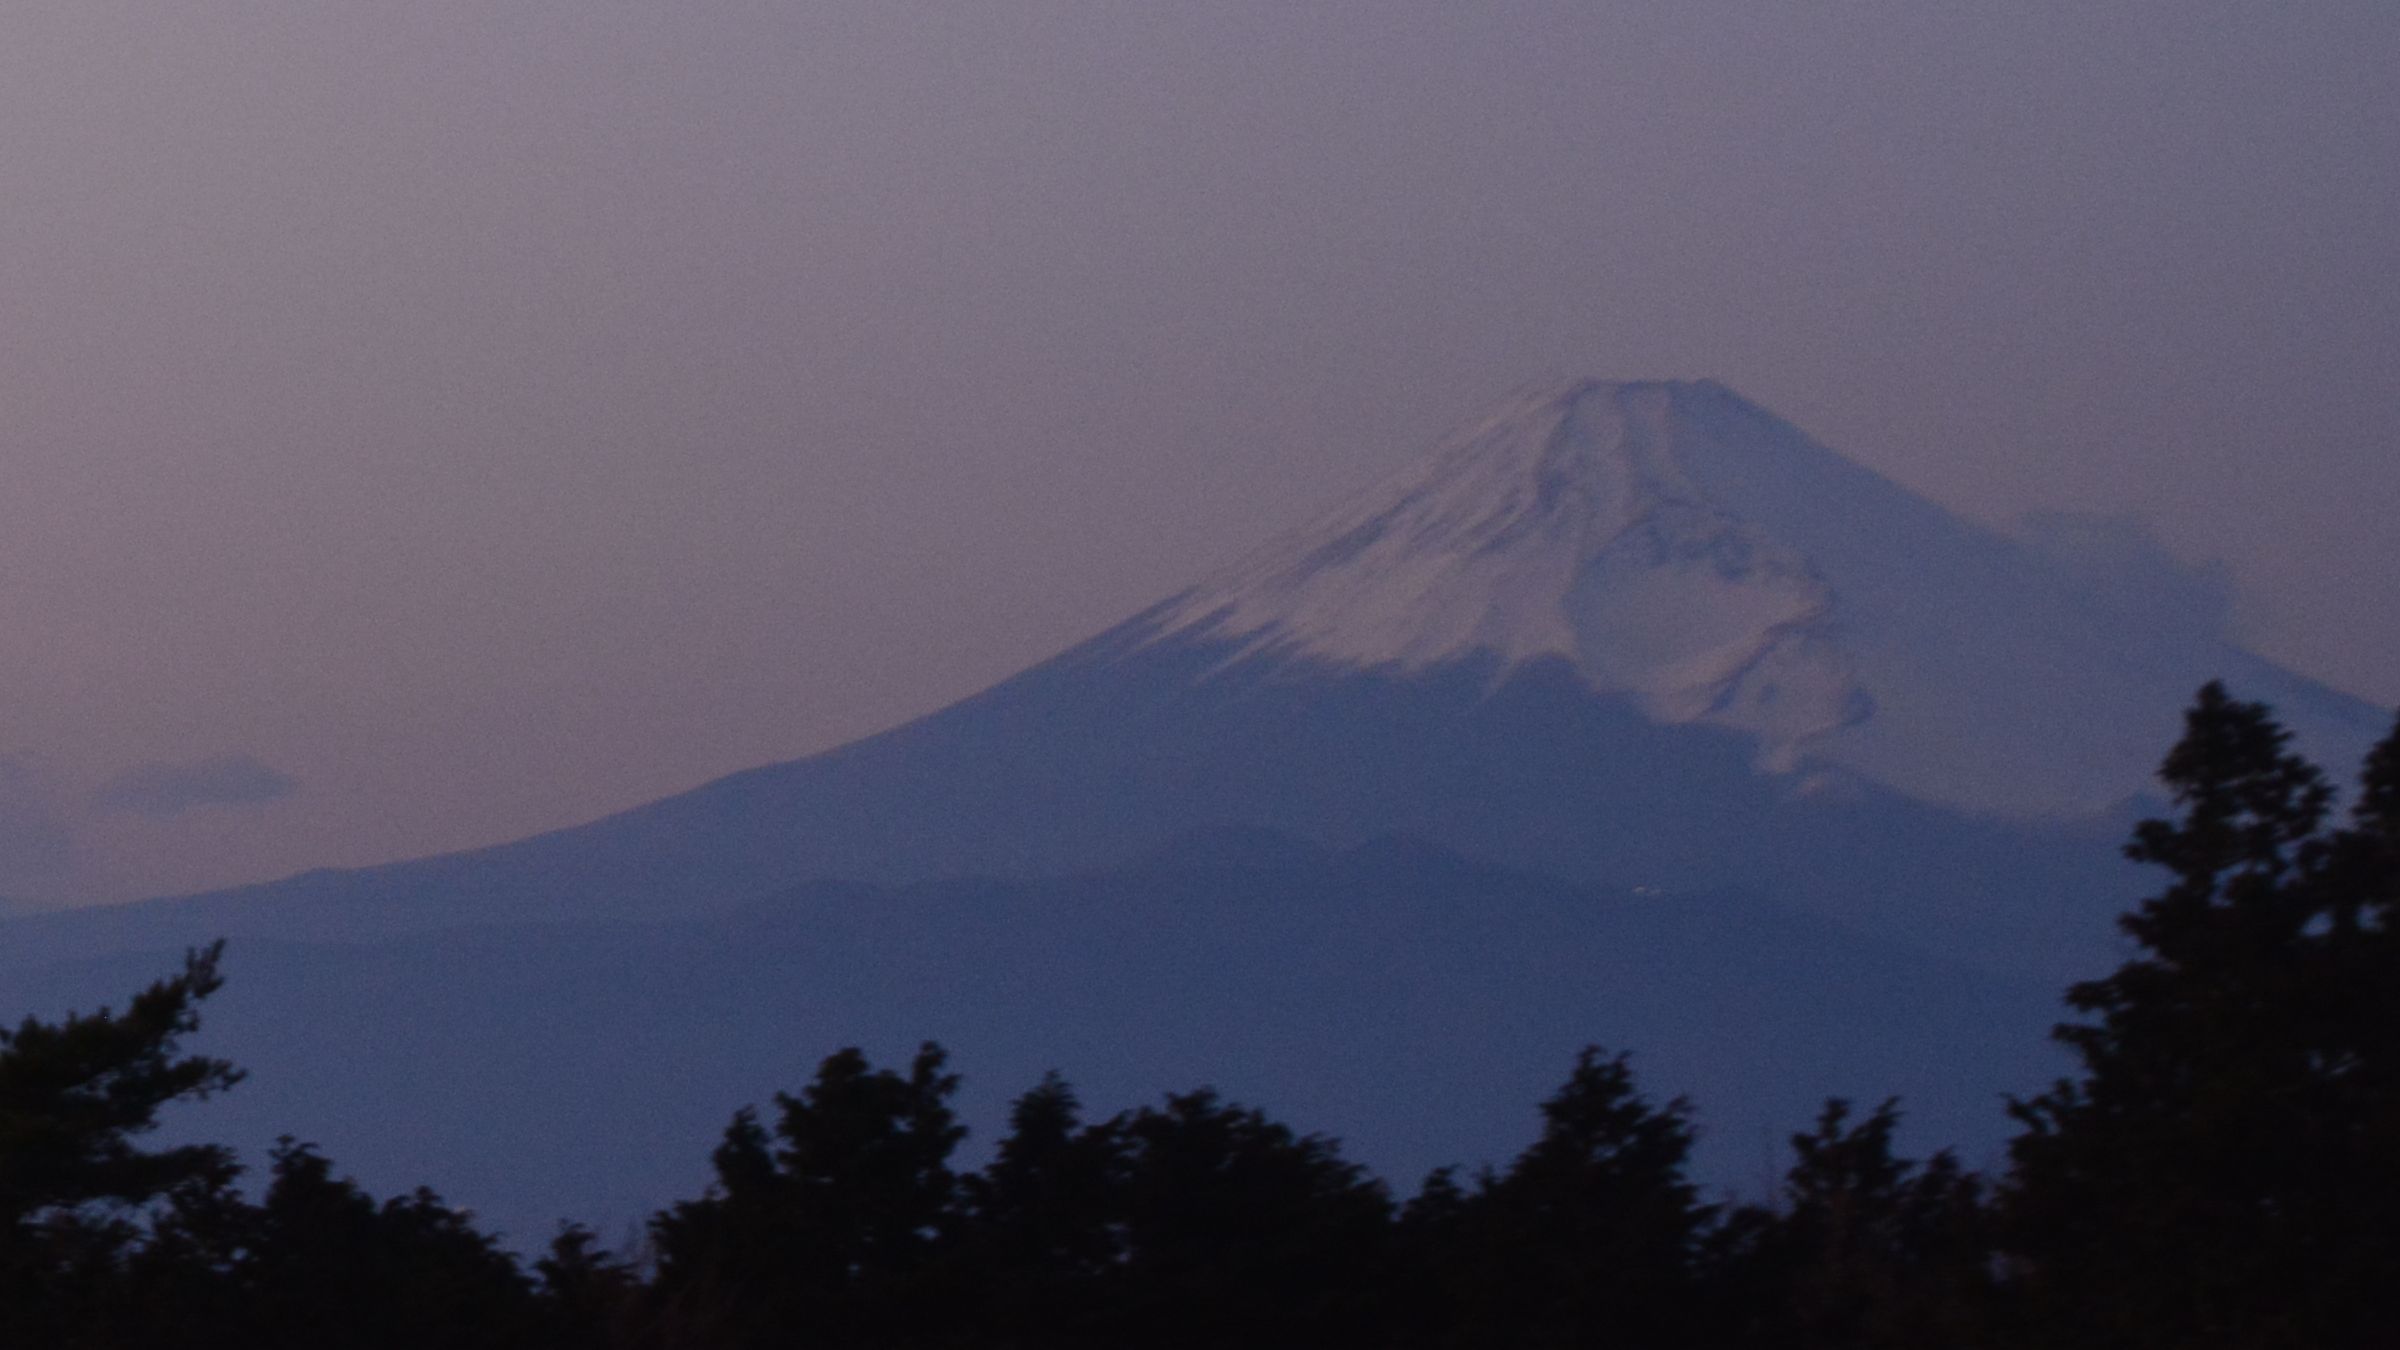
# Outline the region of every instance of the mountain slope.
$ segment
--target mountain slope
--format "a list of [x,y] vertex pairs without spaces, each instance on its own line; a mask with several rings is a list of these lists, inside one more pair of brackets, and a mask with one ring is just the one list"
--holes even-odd
[[827,754],[752,771],[587,825],[492,849],[139,906],[10,922],[18,945],[59,955],[220,933],[344,937],[502,920],[689,915],[824,876],[898,883],[971,874],[1033,876],[1115,864],[1195,827],[1254,824],[1337,845],[1404,831],[1476,857],[1580,880],[1685,890],[1748,890],[1962,958],[2050,972],[2088,969],[2131,885],[2114,849],[2192,690],[2212,676],[2275,703],[2337,767],[2381,729],[2375,712],[2256,659],[2186,616],[2140,613],[2075,571],[1903,491],[1714,384],[1582,384],[1522,397],[1353,505],[1071,651],[942,712]]

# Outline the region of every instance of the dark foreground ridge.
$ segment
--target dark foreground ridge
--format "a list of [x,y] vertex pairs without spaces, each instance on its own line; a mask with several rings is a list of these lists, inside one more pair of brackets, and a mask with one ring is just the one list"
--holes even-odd
[[429,1190],[377,1202],[304,1143],[284,1142],[256,1199],[226,1149],[139,1146],[164,1106],[237,1087],[235,1066],[182,1050],[220,976],[213,946],[112,1014],[26,1022],[0,1040],[0,1344],[83,1350],[123,1347],[923,1347],[927,1346],[2362,1347],[2386,1344],[2400,1260],[2400,728],[2369,755],[2347,820],[2335,819],[2330,788],[2266,713],[2209,687],[2163,769],[2176,811],[2138,827],[2127,853],[2169,879],[2121,923],[2139,951],[2112,975],[2069,990],[2076,1074],[2009,1108],[2018,1126],[2004,1169],[1978,1176],[1946,1153],[1912,1162],[1893,1148],[1899,1107],[1827,1103],[1766,1204],[1708,1203],[1687,1172],[1696,1127],[1687,1103],[1646,1099],[1625,1057],[1587,1048],[1540,1110],[1539,1137],[1505,1167],[1432,1173],[1405,1202],[1337,1149],[1202,1089],[1095,1122],[1055,1076],[1022,1095],[988,1164],[965,1170],[946,1054],[928,1043],[900,1070],[836,1052],[802,1090],[736,1115],[714,1154],[706,1193],[660,1211],[624,1250],[571,1226],[529,1268]]

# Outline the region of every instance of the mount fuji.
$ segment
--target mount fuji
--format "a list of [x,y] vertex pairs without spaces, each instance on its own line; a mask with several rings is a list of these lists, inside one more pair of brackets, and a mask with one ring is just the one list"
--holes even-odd
[[897,1052],[930,1035],[1003,1090],[1061,1066],[1099,1103],[1203,1080],[1343,1135],[1386,1172],[1497,1156],[1522,1115],[1584,1039],[1645,1051],[1665,1089],[1693,1091],[1714,1130],[1701,1161],[1718,1180],[1755,1180],[1768,1143],[1828,1094],[1906,1094],[1936,1144],[1997,1145],[1997,1093],[2041,1086],[2058,981],[2106,969],[2116,915],[2151,884],[2117,856],[2193,690],[2212,677],[2273,706],[2319,762],[2342,771],[2385,727],[2379,711],[2267,662],[2225,638],[2221,589],[2114,524],[2055,517],[2024,538],[1975,525],[1859,466],[1714,382],[1580,383],[1523,394],[1347,505],[1088,641],[950,708],[820,756],[751,770],[605,819],[489,849],[132,905],[0,919],[0,970],[28,1012],[118,995],[183,944],[233,938],[216,1047],[255,1071],[225,1116],[251,1145],[297,1130],[385,1185],[431,1181],[534,1235],[555,1217],[627,1218],[696,1188],[712,1129],[840,1043]]
[[1761,770],[1854,775],[1922,801],[1995,814],[2062,817],[2099,813],[2144,789],[2174,711],[2205,675],[2222,674],[2303,720],[2307,738],[2363,745],[2374,718],[2221,640],[2202,614],[2161,607],[1966,522],[1828,450],[1715,383],[1583,384],[1522,397],[1455,437],[1426,463],[1153,613],[1154,638],[1228,642],[1236,660],[1278,659],[1408,675],[1488,659],[1505,674],[1544,659],[1564,663],[1595,695],[1619,697],[1656,724],[1713,726],[1749,737]]
[[21,942],[59,954],[220,934],[344,938],[478,922],[686,916],[827,876],[891,884],[973,875],[1025,878],[1113,866],[1198,830],[1259,827],[1338,847],[1396,834],[1518,869],[1655,891],[1743,890],[1983,965],[2051,971],[2086,968],[2130,882],[2112,857],[2195,688],[2212,677],[2271,704],[2323,763],[2348,765],[2381,729],[2380,713],[2228,642],[2206,586],[2148,580],[2121,540],[2053,521],[2041,548],[1969,522],[1841,456],[1714,382],[1575,383],[1521,395],[1354,502],[1085,643],[946,710],[828,753],[746,772],[579,827],[468,853],[9,924]]

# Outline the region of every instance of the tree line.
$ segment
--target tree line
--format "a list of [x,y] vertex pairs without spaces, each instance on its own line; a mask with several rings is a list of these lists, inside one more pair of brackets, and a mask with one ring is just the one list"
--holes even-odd
[[987,1165],[960,1169],[954,1074],[938,1045],[892,1067],[843,1049],[797,1091],[735,1116],[713,1154],[714,1184],[652,1217],[639,1247],[619,1252],[571,1225],[525,1262],[429,1190],[375,1199],[308,1145],[284,1140],[252,1195],[227,1148],[141,1146],[163,1106],[235,1088],[238,1067],[181,1049],[219,978],[220,946],[197,952],[124,1008],[0,1031],[0,1347],[497,1347],[574,1350],[767,1350],[782,1347],[1719,1347],[1797,1350],[1843,1347],[2339,1348],[2391,1345],[2400,1289],[2400,727],[2369,755],[2347,812],[2266,709],[2204,688],[2161,772],[2175,811],[2138,826],[2127,853],[2166,872],[2164,887],[2119,921],[2138,951],[2114,973],[2067,991],[2074,1018],[2055,1030],[2078,1070],[2010,1109],[2019,1129],[1997,1176],[1895,1152],[1899,1105],[1832,1102],[1792,1146],[1779,1194],[1749,1204],[1709,1200],[1687,1173],[1696,1122],[1688,1102],[1645,1097],[1625,1056],[1586,1048],[1540,1111],[1539,1137],[1505,1167],[1436,1171],[1405,1198],[1315,1136],[1202,1090],[1097,1120],[1055,1075],[1018,1097]]

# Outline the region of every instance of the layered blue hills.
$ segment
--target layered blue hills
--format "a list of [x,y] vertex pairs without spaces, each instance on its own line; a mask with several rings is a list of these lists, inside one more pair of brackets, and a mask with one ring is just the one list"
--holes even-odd
[[[708,1151],[736,1107],[803,1084],[819,1058],[846,1044],[899,1063],[925,1038],[942,1042],[967,1080],[960,1105],[986,1148],[1010,1098],[1056,1068],[1099,1116],[1206,1084],[1304,1130],[1327,1133],[1405,1193],[1435,1165],[1500,1163],[1534,1137],[1537,1104],[1587,1042],[1629,1051],[1656,1096],[1690,1095],[1704,1127],[1698,1167],[1714,1187],[1761,1194],[1785,1134],[1805,1125],[1824,1095],[1907,1099],[1912,1146],[1959,1145],[1971,1162],[1994,1157],[2005,1128],[1998,1093],[2034,1090],[2061,1067],[2041,1038],[2056,1005],[2050,984],[1939,960],[1794,910],[1734,894],[1635,892],[1492,868],[1410,839],[1384,837],[1341,852],[1248,830],[1195,834],[1123,868],[1050,879],[808,884],[694,918],[467,925],[356,942],[237,939],[200,1041],[251,1071],[234,1093],[183,1111],[173,1131],[260,1151],[281,1133],[312,1140],[379,1192],[427,1183],[528,1247],[574,1217],[617,1239],[646,1213],[703,1187]],[[51,1010],[117,996],[166,969],[173,953],[156,949],[5,971],[12,1002]]]

